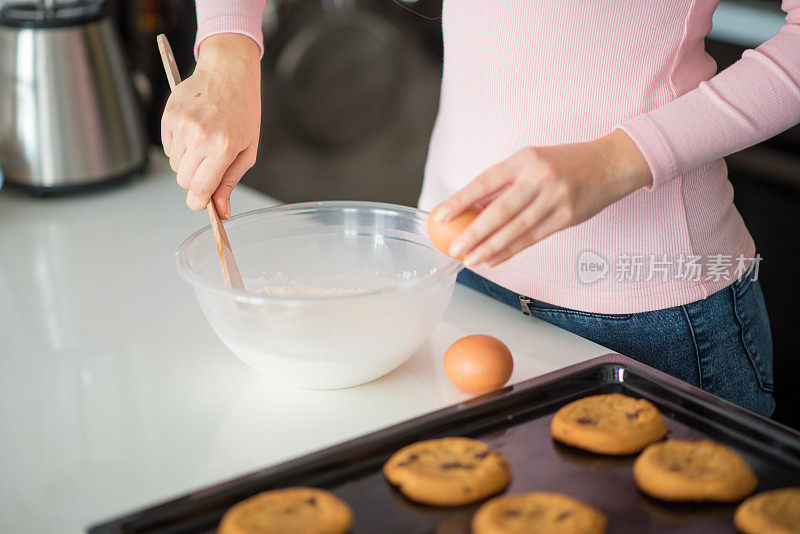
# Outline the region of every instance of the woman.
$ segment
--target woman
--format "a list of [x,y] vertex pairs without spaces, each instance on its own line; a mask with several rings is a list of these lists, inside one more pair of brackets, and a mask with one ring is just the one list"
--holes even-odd
[[[800,122],[800,0],[783,0],[787,23],[778,34],[719,74],[703,46],[717,1],[691,0],[630,2],[444,0],[443,10],[444,62],[440,106],[432,137],[419,206],[450,219],[475,203],[485,209],[453,244],[452,255],[466,254],[462,282],[525,311],[767,416],[772,413],[772,346],[766,309],[757,279],[758,258],[754,243],[734,205],[723,157],[768,138]],[[198,1],[197,69],[172,95],[164,113],[162,134],[165,150],[192,209],[203,209],[210,197],[224,216],[230,215],[229,194],[240,177],[254,163],[259,132],[259,62],[263,43],[259,28],[263,0]]]

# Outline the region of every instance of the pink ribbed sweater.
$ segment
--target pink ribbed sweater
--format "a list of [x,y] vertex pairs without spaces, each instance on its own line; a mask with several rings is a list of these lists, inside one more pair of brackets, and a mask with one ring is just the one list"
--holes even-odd
[[[652,170],[653,184],[628,196],[581,224],[556,233],[495,269],[481,268],[478,273],[514,291],[552,304],[598,313],[634,313],[685,304],[703,298],[729,285],[755,255],[754,243],[733,203],[733,192],[722,157],[770,137],[800,122],[800,0],[783,0],[787,23],[776,35],[717,76],[715,63],[704,51],[704,36],[709,32],[716,0],[659,0],[621,1],[443,0],[444,67],[439,110],[430,144],[420,207],[429,210],[467,184],[483,170],[524,147],[588,141],[620,127],[635,141]],[[197,0],[199,28],[197,42],[214,33],[235,32],[252,36],[261,46],[260,19],[265,0]],[[693,262],[702,270],[686,269]]]

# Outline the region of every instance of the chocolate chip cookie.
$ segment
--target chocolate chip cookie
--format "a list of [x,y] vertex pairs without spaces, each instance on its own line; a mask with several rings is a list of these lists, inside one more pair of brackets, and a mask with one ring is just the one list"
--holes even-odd
[[502,491],[507,486],[510,479],[510,471],[505,457],[482,442],[462,437],[449,437],[418,442],[404,447],[395,453],[383,466],[383,472],[388,481],[397,487],[407,498],[420,503],[439,506],[457,506],[478,501]]
[[598,510],[566,495],[542,492],[535,492],[526,494],[495,497],[481,506],[473,518],[472,525],[474,534],[511,534],[534,533],[562,534],[603,534],[606,530],[607,520],[604,514]]
[[601,454],[614,455],[632,454],[640,451],[648,445],[660,440],[667,434],[668,430],[665,420],[656,407],[649,401],[615,393],[586,397],[565,405],[556,412],[551,423],[551,432],[554,439],[568,445]]
[[759,493],[745,500],[737,509],[734,516],[735,526],[744,534],[800,534],[800,487],[789,487],[776,490]]
[[653,497],[668,501],[714,501],[727,502],[738,501],[754,491],[758,483],[757,479],[750,467],[738,454],[724,446],[709,440],[693,441],[670,440],[651,445],[644,450],[634,462],[633,473],[637,486],[645,493]]
[[353,513],[347,505],[331,493],[321,489],[306,487],[291,488],[266,491],[236,504],[224,514],[218,529],[219,534],[288,534],[292,533],[317,534],[345,534],[351,527],[353,520]]

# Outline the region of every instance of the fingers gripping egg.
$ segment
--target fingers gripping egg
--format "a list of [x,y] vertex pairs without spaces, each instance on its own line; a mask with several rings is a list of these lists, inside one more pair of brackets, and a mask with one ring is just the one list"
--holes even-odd
[[513,370],[513,360],[509,349],[499,340],[493,337],[485,335],[472,335],[460,339],[451,345],[444,355],[444,369],[449,379],[462,390],[475,394],[482,394],[490,392],[502,387],[510,378]]
[[[449,250],[454,239],[469,226],[475,218],[479,215],[480,211],[474,208],[470,208],[458,216],[451,220],[446,222],[441,222],[434,220],[435,209],[431,213],[427,222],[427,229],[430,238],[436,249],[449,256]],[[463,256],[454,259],[462,260]]]

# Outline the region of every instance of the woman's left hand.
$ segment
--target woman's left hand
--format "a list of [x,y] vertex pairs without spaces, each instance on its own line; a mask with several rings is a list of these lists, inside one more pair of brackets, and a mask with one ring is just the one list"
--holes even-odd
[[609,134],[591,142],[525,149],[485,171],[458,193],[437,207],[436,220],[448,221],[471,206],[495,195],[478,217],[453,241],[450,251],[452,257],[466,255],[464,262],[467,267],[475,267],[484,263],[493,268],[531,245],[558,231],[586,220],[618,200],[653,181],[645,158],[627,134],[621,130],[615,130]]

